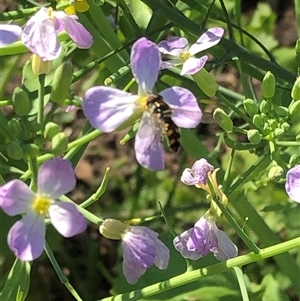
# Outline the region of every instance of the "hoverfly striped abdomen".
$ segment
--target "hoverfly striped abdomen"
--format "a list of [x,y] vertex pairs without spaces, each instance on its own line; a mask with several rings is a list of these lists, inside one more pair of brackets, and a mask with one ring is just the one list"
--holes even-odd
[[152,94],[147,100],[147,106],[150,111],[161,123],[161,125],[162,129],[166,136],[169,144],[170,149],[174,152],[177,152],[180,146],[180,133],[179,129],[175,123],[173,121],[171,117],[172,115],[172,111],[168,104],[163,100],[162,96]]

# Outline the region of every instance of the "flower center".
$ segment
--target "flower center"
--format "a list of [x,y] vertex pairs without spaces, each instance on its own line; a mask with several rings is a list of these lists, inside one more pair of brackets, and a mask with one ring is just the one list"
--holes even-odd
[[138,101],[137,99],[138,104],[141,108],[144,111],[148,109],[148,106],[147,106],[149,95],[144,95],[140,97],[139,97]]
[[37,194],[32,206],[34,211],[38,214],[43,216],[47,216],[48,214],[48,210],[50,206],[53,202],[49,197],[40,195]]
[[180,53],[180,59],[185,62],[187,59],[191,57],[190,53],[188,52],[184,52]]
[[53,9],[50,7],[49,9],[48,7],[47,14],[49,17],[49,19],[52,19],[53,21],[54,17]]

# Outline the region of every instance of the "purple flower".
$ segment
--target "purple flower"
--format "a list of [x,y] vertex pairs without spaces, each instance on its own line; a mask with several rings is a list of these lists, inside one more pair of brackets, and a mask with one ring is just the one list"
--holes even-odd
[[21,35],[22,31],[21,27],[17,25],[7,24],[0,24],[0,48],[2,48],[18,40]]
[[179,251],[184,258],[188,258],[192,260],[196,260],[206,255],[211,252],[213,252],[215,257],[219,260],[226,260],[237,256],[238,250],[236,246],[229,238],[226,233],[218,229],[213,218],[209,217],[210,218],[201,217],[196,223],[193,228],[189,229],[178,236],[172,241],[174,245],[176,250]]
[[300,165],[297,165],[289,170],[287,173],[285,188],[287,193],[291,199],[299,203],[300,203]]
[[201,69],[202,69],[208,59],[207,55],[197,58],[193,57],[194,55],[211,47],[219,43],[224,33],[224,29],[217,27],[208,30],[200,36],[200,38],[190,47],[188,47],[188,40],[185,38],[175,36],[168,40],[163,40],[158,44],[159,50],[162,54],[170,55],[172,59],[168,61],[163,61],[161,65],[161,69],[163,69],[178,65],[182,65],[181,75],[189,74],[192,75],[196,73]]
[[155,231],[143,226],[131,226],[118,220],[112,219],[105,219],[100,228],[100,233],[105,237],[111,239],[122,240],[123,256],[123,272],[127,280],[131,284],[136,283],[141,276],[145,273],[147,269],[154,265],[156,265],[161,270],[167,268],[169,260],[169,249],[158,239],[158,235]]
[[206,184],[207,179],[208,175],[209,172],[214,170],[214,167],[210,164],[208,163],[206,159],[202,158],[202,159],[196,161],[193,165],[191,169],[190,168],[186,168],[183,172],[181,178],[181,180],[184,184],[189,185]]
[[75,15],[68,15],[62,11],[53,11],[52,8],[48,8],[42,7],[36,14],[29,19],[24,28],[21,38],[25,46],[32,52],[39,56],[44,61],[52,61],[59,57],[62,49],[57,36],[61,31],[65,30],[78,47],[85,49],[90,48],[93,42],[93,39],[91,35],[80,23],[75,20],[79,17]]
[[33,192],[25,183],[19,180],[13,180],[0,187],[0,205],[5,213],[11,216],[27,213],[24,217],[13,225],[8,234],[8,245],[14,253],[20,260],[27,261],[34,260],[42,254],[44,246],[46,229],[44,221],[45,216],[49,218],[52,225],[56,228],[59,233],[65,237],[70,237],[78,234],[84,231],[87,225],[85,218],[78,211],[74,204],[57,201],[60,196],[70,191],[75,187],[76,181],[73,169],[70,162],[66,160],[56,158],[44,163],[40,168],[38,174],[38,189],[37,193]]
[[[131,53],[131,65],[132,71],[138,85],[138,95],[134,95],[117,89],[103,86],[98,86],[90,88],[85,95],[83,105],[83,109],[86,116],[94,127],[106,132],[112,132],[128,119],[135,113],[139,112],[143,113],[135,139],[135,150],[137,161],[143,166],[155,170],[164,169],[164,161],[163,157],[164,153],[162,139],[163,122],[153,114],[147,105],[149,97],[153,97],[152,90],[157,79],[161,61],[159,51],[157,45],[143,37],[141,38],[133,45]],[[189,90],[177,86],[161,91],[159,94],[170,108],[172,112],[172,120],[178,127],[193,128],[197,126],[201,120],[202,114],[195,97]]]

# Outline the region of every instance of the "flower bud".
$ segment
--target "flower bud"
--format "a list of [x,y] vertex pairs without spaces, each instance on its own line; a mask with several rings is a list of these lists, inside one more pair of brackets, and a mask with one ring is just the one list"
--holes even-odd
[[262,82],[262,91],[263,97],[268,99],[273,97],[275,93],[276,83],[274,75],[269,71],[265,74],[265,75]]
[[248,140],[253,144],[259,144],[261,140],[261,137],[259,131],[255,129],[252,129],[247,132],[247,134]]
[[39,148],[36,144],[32,143],[28,144],[27,143],[24,147],[24,152],[28,157],[32,158],[36,158],[39,154]]
[[233,128],[233,123],[229,116],[223,110],[219,108],[218,108],[214,111],[213,116],[213,118],[219,125],[222,128],[227,132],[231,132]]
[[43,61],[40,57],[35,54],[33,54],[32,59],[32,70],[35,75],[48,74],[51,72],[52,66],[53,61]]
[[299,155],[295,155],[295,154],[291,156],[289,161],[289,165],[291,166],[295,166],[299,164],[300,160],[300,156]]
[[28,94],[22,89],[18,87],[17,86],[14,90],[12,97],[12,102],[15,112],[18,116],[25,116],[31,111],[32,107],[32,103],[28,96]]
[[48,140],[52,140],[52,139],[55,135],[59,133],[59,125],[53,122],[48,122],[45,126],[44,133],[44,137],[48,139]]
[[265,124],[263,119],[261,115],[256,114],[256,115],[253,116],[253,124],[258,128],[262,129],[264,127],[264,123]]
[[122,234],[125,233],[126,230],[130,228],[130,225],[121,222],[121,221],[113,219],[105,219],[104,221],[99,228],[99,232],[105,237],[111,239],[118,240],[122,239]]
[[282,123],[280,128],[286,133],[286,131],[287,133],[290,128],[290,124],[286,122]]
[[55,155],[59,155],[67,151],[68,145],[68,138],[66,134],[62,132],[57,134],[52,138],[51,143],[52,141],[52,150]]
[[268,123],[271,129],[274,130],[277,128],[278,128],[278,123],[276,119],[271,119],[267,121],[269,122]]
[[69,62],[65,62],[59,66],[55,71],[53,80],[51,86],[51,96],[50,96],[52,100],[53,101],[59,104],[63,104],[63,103],[68,96],[69,94],[69,90],[72,83],[73,69],[72,64]]
[[278,107],[274,107],[276,108],[274,109],[277,116],[280,117],[285,117],[289,115],[289,111],[288,108],[281,106],[276,106]]
[[291,104],[288,109],[289,111],[291,121],[299,121],[300,119],[300,97],[299,100],[296,101]]
[[8,157],[15,160],[19,160],[22,159],[23,155],[23,150],[18,141],[14,140],[15,141],[10,141],[6,147]]
[[300,77],[298,77],[295,82],[291,92],[291,95],[294,100],[300,100]]
[[246,112],[249,116],[253,116],[258,113],[258,104],[253,100],[248,98],[243,101],[244,108]]
[[281,180],[284,176],[284,171],[282,167],[280,166],[275,166],[271,167],[271,168],[268,173],[268,178],[275,182],[277,182]]
[[266,114],[268,114],[270,111],[272,107],[272,103],[271,102],[264,99],[263,99],[260,105],[260,112]]
[[275,138],[279,138],[283,137],[285,133],[283,129],[279,128],[276,128],[274,131],[274,136]]
[[9,119],[8,126],[10,130],[10,132],[14,138],[19,138],[22,130],[22,128],[19,120],[15,118],[12,118],[10,121]]

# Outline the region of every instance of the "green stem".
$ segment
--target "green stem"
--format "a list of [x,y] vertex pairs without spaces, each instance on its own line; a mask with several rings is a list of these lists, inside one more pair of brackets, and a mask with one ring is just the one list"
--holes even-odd
[[19,10],[6,12],[0,13],[0,21],[8,21],[25,18],[31,15],[36,12],[41,8],[39,7],[33,7],[35,8],[21,9]]
[[300,146],[300,141],[276,141],[275,139],[275,144],[279,146],[295,147]]
[[41,134],[43,134],[44,129],[43,121],[44,123],[44,105],[45,87],[45,74],[40,74],[39,77],[39,81],[38,100],[38,108],[37,117],[37,121],[41,126]]
[[245,255],[240,256],[214,265],[187,272],[178,276],[173,277],[165,281],[154,284],[139,290],[128,292],[130,293],[121,294],[110,297],[96,300],[99,301],[132,301],[149,298],[158,294],[184,285],[196,281],[198,281],[202,278],[210,276],[219,274],[237,266],[239,267],[269,258],[283,253],[296,248],[300,248],[300,237],[297,237],[286,242],[280,243],[264,249],[260,250],[259,254],[250,253]]
[[61,283],[65,285],[65,286],[74,297],[77,301],[83,301],[83,300],[69,282],[68,278],[65,276],[56,259],[54,256],[54,255],[47,242],[45,240],[45,245],[44,249],[51,263],[59,278]]
[[38,166],[36,158],[29,158],[28,164],[28,168],[30,172],[31,176],[32,174],[31,181],[31,188],[33,191],[37,191],[37,182]]

